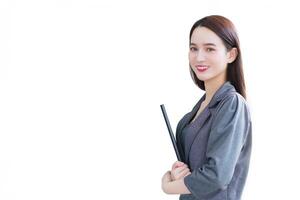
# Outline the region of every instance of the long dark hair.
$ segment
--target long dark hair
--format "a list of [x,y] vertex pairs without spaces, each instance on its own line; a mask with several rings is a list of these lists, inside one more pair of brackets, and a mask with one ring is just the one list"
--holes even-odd
[[[219,36],[223,42],[227,50],[228,51],[235,47],[238,54],[236,58],[233,62],[228,64],[227,69],[227,75],[226,79],[231,82],[231,84],[235,87],[236,91],[240,94],[246,99],[246,89],[243,70],[242,58],[240,49],[240,45],[238,37],[237,32],[232,22],[228,19],[222,16],[216,15],[210,15],[212,16],[207,16],[195,22],[190,31],[189,39],[189,43],[191,43],[191,37],[194,30],[198,27],[205,27],[209,29]],[[204,81],[199,80],[190,65],[190,73],[194,82],[200,89],[205,90]]]

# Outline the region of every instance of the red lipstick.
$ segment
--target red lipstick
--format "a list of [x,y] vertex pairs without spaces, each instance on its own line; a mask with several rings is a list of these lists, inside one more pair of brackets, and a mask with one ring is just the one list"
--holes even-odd
[[207,70],[208,68],[208,66],[204,65],[197,65],[196,67],[199,72],[203,72]]

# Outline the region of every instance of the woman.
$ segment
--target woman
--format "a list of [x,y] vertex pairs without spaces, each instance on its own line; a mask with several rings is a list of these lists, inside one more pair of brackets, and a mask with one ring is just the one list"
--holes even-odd
[[176,131],[176,136],[178,149],[183,162],[176,161],[173,165],[171,171],[167,171],[162,178],[162,188],[165,193],[170,194],[181,194],[179,199],[184,200],[240,200],[247,176],[251,151],[251,142],[252,128],[250,114],[246,99],[245,85],[242,64],[242,59],[238,37],[234,26],[231,21],[221,16],[215,15],[205,17],[196,22],[191,28],[189,40],[190,44],[189,56],[190,72],[193,80],[200,89],[205,90],[205,93],[190,112],[185,115],[178,123]]

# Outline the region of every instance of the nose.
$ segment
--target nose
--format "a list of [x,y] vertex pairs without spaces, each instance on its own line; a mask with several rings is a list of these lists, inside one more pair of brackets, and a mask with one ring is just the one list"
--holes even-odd
[[202,51],[200,50],[198,50],[196,57],[196,59],[198,62],[206,60],[205,59],[205,57]]

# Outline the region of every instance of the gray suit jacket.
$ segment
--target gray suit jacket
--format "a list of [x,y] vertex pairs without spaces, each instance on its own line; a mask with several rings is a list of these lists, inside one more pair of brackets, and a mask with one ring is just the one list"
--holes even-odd
[[[191,194],[186,194],[180,195],[180,200],[240,200],[247,176],[251,151],[251,142],[252,128],[249,110],[247,103],[243,97],[237,93],[233,85],[229,82],[225,82],[216,92],[207,106],[198,117],[195,121],[189,124],[197,112],[201,104],[205,98],[204,94],[194,107],[191,112],[187,113],[178,123],[176,131],[177,146],[182,159],[189,167],[192,173],[184,178],[185,185],[190,190]],[[196,134],[189,134],[189,139],[184,140],[182,137],[188,137],[182,134],[184,128],[190,125]]]

